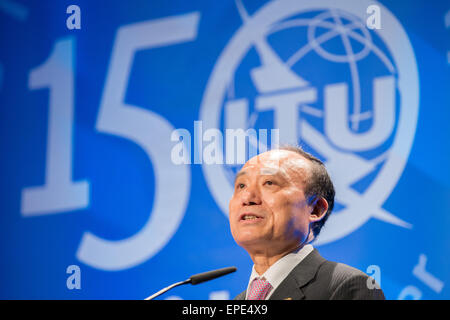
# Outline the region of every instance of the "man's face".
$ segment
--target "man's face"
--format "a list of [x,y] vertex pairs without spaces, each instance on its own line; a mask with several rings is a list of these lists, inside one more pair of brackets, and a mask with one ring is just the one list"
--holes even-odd
[[307,240],[312,209],[305,197],[304,190],[308,177],[310,166],[310,161],[295,152],[284,150],[273,150],[261,154],[249,160],[243,167],[236,177],[233,196],[229,204],[230,226],[233,237],[238,244],[247,250],[260,251],[280,251],[295,247]]

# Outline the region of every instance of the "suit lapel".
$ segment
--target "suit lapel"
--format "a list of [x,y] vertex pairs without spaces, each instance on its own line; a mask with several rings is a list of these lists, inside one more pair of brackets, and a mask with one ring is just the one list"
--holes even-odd
[[285,299],[290,300],[300,300],[305,298],[302,288],[312,280],[317,272],[318,269],[321,264],[327,260],[323,259],[315,248],[314,250],[303,259],[288,275],[276,289],[269,299],[272,300],[281,300]]
[[246,291],[244,291],[242,292],[236,296],[233,300],[245,300],[246,296]]
[[295,278],[291,272],[275,290],[273,294],[270,296],[269,300],[300,300],[304,299],[304,294],[301,288]]

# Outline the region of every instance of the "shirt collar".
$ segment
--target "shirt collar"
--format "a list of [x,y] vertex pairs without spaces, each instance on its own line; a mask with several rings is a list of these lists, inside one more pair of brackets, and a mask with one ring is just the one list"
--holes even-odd
[[254,264],[252,270],[247,289],[246,296],[247,298],[250,288],[251,284],[255,278],[260,277],[265,279],[273,286],[266,298],[267,300],[270,296],[287,276],[294,268],[297,265],[310,253],[312,252],[314,248],[311,244],[307,244],[299,250],[290,253],[286,255],[277,261],[264,272],[264,274],[260,275],[256,272]]

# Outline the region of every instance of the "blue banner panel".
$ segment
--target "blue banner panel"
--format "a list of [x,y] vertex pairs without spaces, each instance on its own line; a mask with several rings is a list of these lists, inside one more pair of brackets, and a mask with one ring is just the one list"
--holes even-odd
[[238,272],[198,286],[181,286],[163,295],[159,299],[231,299],[246,288],[253,263],[247,253],[235,243],[229,229],[228,206],[236,173],[252,155],[280,144],[297,144],[325,162],[336,188],[335,209],[313,245],[325,258],[350,265],[376,278],[388,299],[450,299],[450,152],[448,120],[450,116],[450,1],[399,0],[277,0],[181,1],[177,0],[89,1],[44,1],[0,0],[0,287],[0,299],[142,299],[172,283],[181,281],[193,274],[234,265]]

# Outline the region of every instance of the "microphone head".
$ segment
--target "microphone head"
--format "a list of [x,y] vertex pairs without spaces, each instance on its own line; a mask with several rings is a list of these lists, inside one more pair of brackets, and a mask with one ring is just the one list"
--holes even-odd
[[207,281],[217,278],[236,271],[238,269],[237,268],[233,266],[234,267],[228,267],[211,271],[198,274],[194,275],[189,278],[191,284],[194,285]]

